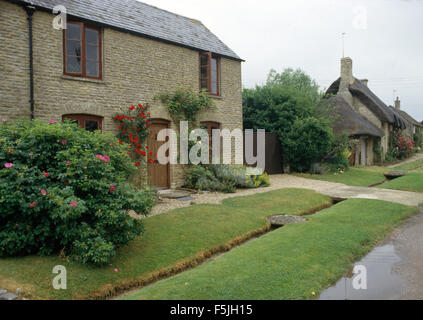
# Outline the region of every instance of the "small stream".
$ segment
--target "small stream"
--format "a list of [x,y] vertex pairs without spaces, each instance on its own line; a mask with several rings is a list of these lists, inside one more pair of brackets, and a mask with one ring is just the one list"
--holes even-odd
[[395,252],[395,247],[391,244],[381,246],[377,247],[372,251],[363,259],[355,264],[364,266],[367,270],[367,290],[357,290],[353,288],[353,280],[356,275],[350,274],[344,277],[337,282],[335,286],[329,288],[321,293],[319,300],[391,300],[399,296],[405,283],[401,278],[392,272],[394,264],[402,260]]

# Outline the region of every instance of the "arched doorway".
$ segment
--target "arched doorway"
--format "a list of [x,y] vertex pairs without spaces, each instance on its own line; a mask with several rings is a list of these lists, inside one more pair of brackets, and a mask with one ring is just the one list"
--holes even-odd
[[[162,165],[156,162],[152,164],[148,164],[148,176],[149,184],[159,189],[165,189],[170,188],[170,165]],[[160,130],[170,128],[170,121],[163,119],[152,119],[151,125],[150,127],[152,132],[151,136],[147,140],[147,146],[149,147],[149,151],[152,151],[154,155],[157,155],[158,149],[167,142],[157,141],[157,136]]]

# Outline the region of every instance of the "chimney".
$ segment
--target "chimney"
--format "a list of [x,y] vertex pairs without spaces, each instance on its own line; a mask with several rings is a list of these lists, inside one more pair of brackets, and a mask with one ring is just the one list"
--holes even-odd
[[341,59],[341,79],[338,94],[340,94],[352,107],[353,103],[353,98],[349,90],[349,85],[353,83],[354,79],[352,71],[352,59],[348,57],[346,57]]
[[368,84],[368,79],[362,79],[360,80],[367,88]]
[[399,97],[397,97],[395,101],[395,109],[400,110],[401,104],[401,100],[400,102]]

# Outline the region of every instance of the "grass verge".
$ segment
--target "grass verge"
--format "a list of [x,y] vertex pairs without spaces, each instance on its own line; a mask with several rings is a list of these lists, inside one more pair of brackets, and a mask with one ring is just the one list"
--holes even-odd
[[295,175],[300,177],[318,180],[340,183],[352,186],[368,187],[382,182],[385,180],[384,173],[387,169],[382,167],[359,167],[357,168],[353,167],[342,173],[336,173],[316,174],[296,173]]
[[423,192],[423,170],[417,170],[419,171],[409,173],[405,176],[392,180],[377,187],[379,188],[399,190],[407,191],[422,192]]
[[408,163],[400,165],[394,167],[395,170],[414,170],[423,167],[423,159],[421,159]]
[[[283,189],[255,195],[225,199],[221,205],[197,205],[172,211],[168,213],[145,219],[146,234],[120,249],[112,264],[103,268],[96,268],[65,260],[55,256],[45,257],[32,256],[17,258],[0,258],[0,287],[13,290],[19,287],[26,297],[38,299],[94,299],[105,298],[129,289],[147,284],[195,266],[217,253],[226,251],[239,244],[269,230],[270,226],[265,217],[277,214],[289,214],[300,215],[317,211],[331,205],[331,200],[310,190],[296,189]],[[67,290],[54,290],[52,286],[53,271],[55,265],[64,265],[67,270]]]
[[215,260],[188,271],[145,288],[124,298],[128,300],[133,299],[215,299],[219,300],[242,299],[312,299],[319,295],[321,291],[334,283],[351,268],[353,263],[365,255],[394,228],[418,209],[384,201],[361,199],[350,199],[322,211],[311,217],[307,223],[289,225],[239,247]]

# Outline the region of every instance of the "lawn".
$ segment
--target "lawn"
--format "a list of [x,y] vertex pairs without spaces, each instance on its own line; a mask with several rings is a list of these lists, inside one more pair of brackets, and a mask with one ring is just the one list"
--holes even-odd
[[423,167],[423,159],[421,159],[408,163],[400,165],[394,167],[395,170],[414,170]]
[[[308,190],[296,189],[283,189],[245,197],[238,197],[224,200],[222,205],[197,205],[172,211],[168,213],[145,219],[146,234],[120,249],[111,266],[96,268],[84,265],[54,256],[46,257],[31,256],[18,258],[0,258],[0,287],[12,290],[19,288],[27,297],[43,299],[68,299],[103,298],[111,294],[140,285],[195,265],[207,259],[211,254],[224,251],[243,241],[268,230],[270,226],[265,217],[276,214],[289,214],[300,215],[312,212],[329,206],[332,202],[329,198]],[[53,276],[52,270],[55,265],[64,265],[67,269],[67,290],[53,290],[52,285]]]
[[421,169],[414,172],[411,172],[405,176],[392,180],[377,187],[379,188],[390,189],[409,191],[423,192],[423,170]]
[[126,297],[124,299],[207,299],[227,300],[234,299],[314,299],[326,288],[335,282],[351,268],[353,263],[361,258],[392,230],[406,218],[415,213],[417,209],[394,203],[363,199],[350,199],[313,215],[307,223],[286,226],[248,243],[233,250],[215,260],[173,277],[156,283]]
[[353,167],[342,173],[337,173],[315,174],[297,173],[294,175],[301,177],[317,180],[322,180],[332,182],[340,183],[352,186],[368,187],[384,181],[385,180],[384,173],[389,170],[383,167]]

